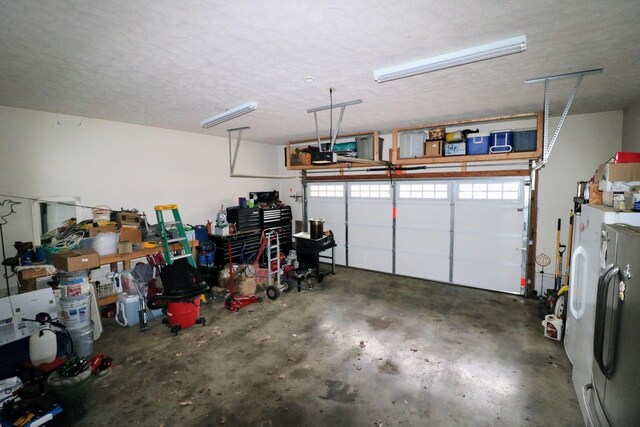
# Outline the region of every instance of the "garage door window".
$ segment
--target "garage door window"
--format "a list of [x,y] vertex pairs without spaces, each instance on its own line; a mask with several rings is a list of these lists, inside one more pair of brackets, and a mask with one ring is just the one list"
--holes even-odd
[[517,201],[520,197],[520,182],[498,182],[494,183],[490,182],[481,182],[479,183],[460,183],[458,189],[458,198],[462,200],[496,200]]
[[444,183],[425,183],[423,184],[399,184],[399,197],[402,199],[449,199],[449,185]]
[[309,184],[309,193],[310,197],[317,198],[344,198],[344,184]]
[[385,199],[389,199],[391,196],[390,188],[390,184],[352,184],[350,187],[350,198],[366,198]]

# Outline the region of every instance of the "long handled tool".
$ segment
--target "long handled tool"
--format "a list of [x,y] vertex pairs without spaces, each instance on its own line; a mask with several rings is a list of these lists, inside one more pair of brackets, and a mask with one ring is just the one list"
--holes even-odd
[[565,273],[565,277],[564,281],[565,285],[569,285],[569,274],[571,263],[572,248],[573,230],[574,218],[574,214],[573,210],[570,210],[569,225],[568,231],[567,246],[567,251],[568,255],[566,264]]
[[558,218],[557,228],[556,245],[556,258],[555,275],[555,279],[554,290],[558,291],[562,285],[562,271],[563,255],[566,249],[566,245],[562,245],[560,242],[561,224],[561,220],[562,219]]

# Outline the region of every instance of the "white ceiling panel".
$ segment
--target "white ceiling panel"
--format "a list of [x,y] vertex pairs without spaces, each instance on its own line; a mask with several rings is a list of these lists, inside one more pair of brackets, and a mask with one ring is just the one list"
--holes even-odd
[[[316,1],[174,1],[0,0],[0,105],[20,107],[224,136],[228,127],[251,126],[243,138],[277,145],[291,139],[315,135],[314,117],[305,110],[329,104],[329,87],[336,88],[334,103],[362,98],[364,103],[346,108],[342,131],[384,130],[403,125],[542,110],[543,85],[524,85],[526,79],[603,67],[605,73],[585,77],[572,108],[572,114],[623,109],[640,98],[640,1],[632,0],[602,1],[598,0],[482,1],[394,1],[390,0]],[[527,51],[518,54],[381,84],[373,81],[374,70],[523,34],[527,36]],[[258,111],[207,130],[199,129],[200,120],[248,101],[257,101]],[[560,114],[573,85],[570,81],[551,83],[552,114]],[[321,130],[328,133],[329,121],[327,112],[319,114]],[[304,76],[314,76],[315,82],[304,82]]]

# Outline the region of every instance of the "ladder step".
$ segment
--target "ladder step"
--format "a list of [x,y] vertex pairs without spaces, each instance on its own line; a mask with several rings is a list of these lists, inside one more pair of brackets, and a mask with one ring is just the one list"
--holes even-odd
[[168,221],[163,223],[165,227],[165,228],[170,227],[174,225],[181,224],[181,221]]
[[178,208],[177,204],[169,204],[167,205],[156,205],[153,210],[160,211],[173,210],[178,209]]
[[168,239],[167,242],[169,244],[177,242],[185,241],[188,239],[185,237],[180,237],[176,238]]
[[184,254],[180,255],[174,256],[172,258],[172,262],[173,261],[190,257],[193,256],[190,254]]

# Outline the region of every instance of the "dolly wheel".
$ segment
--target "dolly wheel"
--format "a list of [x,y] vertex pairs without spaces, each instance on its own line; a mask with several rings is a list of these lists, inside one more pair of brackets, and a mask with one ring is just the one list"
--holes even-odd
[[171,333],[177,336],[178,332],[180,331],[181,327],[180,325],[173,325],[171,328]]
[[292,279],[285,279],[282,284],[284,292],[290,292],[293,288],[294,286],[291,280]]
[[322,274],[318,274],[317,279],[318,283],[322,283],[324,278],[324,275]]
[[272,285],[268,287],[267,286],[266,293],[268,298],[272,300],[276,300],[280,295],[280,291],[277,286]]
[[199,317],[196,322],[197,324],[201,324],[203,326],[207,325],[206,324],[206,318],[204,317]]

